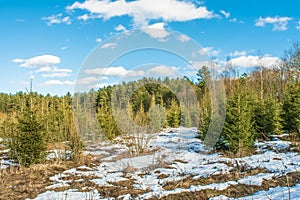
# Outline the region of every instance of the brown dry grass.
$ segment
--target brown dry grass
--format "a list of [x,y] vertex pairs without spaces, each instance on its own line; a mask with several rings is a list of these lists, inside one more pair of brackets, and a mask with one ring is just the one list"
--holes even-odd
[[[270,180],[263,180],[262,184],[261,186],[249,185],[240,184],[234,185],[229,186],[226,190],[221,190],[223,191],[208,189],[204,190],[195,192],[185,192],[178,194],[171,194],[160,199],[164,200],[199,200],[206,200],[212,197],[218,196],[221,195],[225,195],[232,198],[239,198],[245,196],[251,195],[261,190],[267,190],[274,187],[280,186],[285,187],[288,185],[291,187],[300,182],[300,172],[293,172],[283,176],[275,177]],[[288,176],[289,183],[287,183],[287,178]],[[154,198],[152,199],[156,199],[158,198]]]
[[12,166],[5,169],[0,170],[0,200],[9,200],[13,199],[16,200],[21,199],[32,198],[36,197],[36,195],[46,191],[45,187],[51,185],[50,177],[56,174],[61,173],[66,170],[72,168],[82,165],[90,166],[94,161],[92,156],[82,155],[77,162],[62,160],[59,159],[51,161],[46,161],[44,164],[34,165],[28,168],[22,167],[14,167]]
[[69,185],[69,186],[60,187],[55,189],[55,191],[64,191],[70,189],[76,189],[81,192],[88,192],[96,189],[102,197],[108,198],[108,197],[112,198],[116,198],[122,195],[129,194],[133,197],[137,197],[139,194],[143,194],[150,191],[148,190],[141,190],[134,187],[133,184],[135,183],[135,179],[130,178],[127,180],[125,180],[117,182],[109,182],[109,186],[100,186],[90,180],[95,179],[99,177],[91,176],[85,176],[71,175],[67,177],[62,178],[65,180],[70,180]]
[[45,187],[51,184],[49,177],[62,172],[70,167],[75,164],[69,163],[65,163],[64,165],[50,164],[46,164],[33,166],[29,168],[24,168],[12,167],[4,169],[0,171],[0,199],[10,200],[12,199],[16,200],[20,199],[33,198],[38,194],[45,191]]
[[246,176],[250,176],[262,173],[268,172],[268,170],[261,168],[256,168],[258,169],[254,169],[241,173],[241,172],[237,170],[227,174],[218,174],[212,175],[206,178],[201,178],[195,179],[191,176],[179,181],[168,182],[162,187],[166,190],[173,190],[178,187],[183,188],[188,188],[193,185],[206,185],[214,183],[220,183],[230,181],[235,181],[240,179]]

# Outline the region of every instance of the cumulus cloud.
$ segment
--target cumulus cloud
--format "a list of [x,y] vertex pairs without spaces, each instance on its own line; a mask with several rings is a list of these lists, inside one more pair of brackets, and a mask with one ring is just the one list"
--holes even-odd
[[230,13],[223,10],[220,10],[220,12],[226,17],[224,18],[229,18],[230,17]]
[[169,32],[165,30],[165,23],[163,22],[157,22],[159,23],[155,23],[144,28],[141,29],[151,37],[157,39],[163,39],[169,35],[170,34]]
[[27,59],[23,59],[17,58],[13,60],[13,62],[18,63],[20,63],[20,65],[18,66],[28,68],[43,67],[52,66],[60,63],[61,61],[59,57],[52,55],[40,55],[42,56],[38,56]]
[[265,27],[266,24],[272,24],[273,26],[273,31],[282,31],[287,30],[287,28],[288,22],[292,20],[294,18],[288,17],[281,17],[277,16],[275,17],[264,17],[266,18],[261,17],[260,16],[258,20],[256,20],[255,26],[260,27]]
[[250,56],[242,56],[235,58],[232,59],[227,63],[233,66],[241,67],[245,67],[249,68],[254,67],[258,67],[260,66],[268,68],[276,66],[281,62],[280,58],[271,56],[270,55],[266,55],[262,57],[249,55]]
[[39,68],[33,72],[37,73],[41,73],[43,78],[44,77],[66,77],[71,76],[72,70],[72,69],[63,68],[59,68],[54,65],[61,63],[59,62],[61,62],[59,57],[51,55],[40,55],[42,56],[38,56],[27,59],[22,59],[18,58],[13,60],[13,62],[21,64],[18,66],[26,68]]
[[114,48],[118,45],[115,43],[106,43],[102,45],[101,48]]
[[68,24],[68,25],[72,23],[70,18],[69,16],[63,17],[61,13],[60,13],[56,15],[52,15],[48,17],[43,17],[42,20],[46,21],[48,26],[51,26],[53,24]]
[[49,80],[45,82],[45,85],[74,85],[74,82],[68,81],[54,80]]
[[213,12],[208,10],[205,6],[198,6],[190,2],[174,0],[151,0],[153,1],[145,0],[126,1],[122,0],[113,1],[107,0],[86,0],[83,2],[76,2],[66,8],[68,11],[72,10],[79,9],[88,11],[91,14],[105,20],[109,19],[113,17],[122,16],[126,15],[132,17],[135,24],[139,26],[147,24],[149,20],[162,20],[167,22],[176,21],[185,21],[197,19],[208,19],[216,17],[216,16]]
[[118,77],[125,76],[142,76],[146,73],[145,72],[141,70],[137,71],[133,70],[127,70],[123,67],[121,66],[117,66],[119,67],[115,67],[99,68],[89,69],[85,70],[85,73],[90,75],[94,75],[111,76],[120,76]]

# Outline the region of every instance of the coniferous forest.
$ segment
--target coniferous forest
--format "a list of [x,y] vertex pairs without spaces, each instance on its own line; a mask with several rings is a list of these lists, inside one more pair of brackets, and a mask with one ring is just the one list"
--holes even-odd
[[[159,127],[176,127],[180,126],[191,127],[199,127],[199,138],[204,138],[211,120],[211,101],[206,81],[210,71],[204,66],[197,72],[198,80],[194,82],[185,77],[185,79],[196,92],[198,104],[188,102],[186,107],[180,105],[178,98],[163,84],[171,85],[177,81],[167,78],[150,82],[148,78],[137,81],[123,83],[119,85],[108,86],[97,90],[92,90],[88,93],[75,94],[73,98],[70,92],[63,96],[42,95],[37,92],[19,92],[15,94],[0,94],[0,124],[1,128],[0,137],[5,139],[3,143],[11,149],[9,155],[16,163],[26,166],[42,162],[45,158],[47,150],[55,148],[59,145],[70,153],[66,157],[76,160],[85,147],[78,132],[88,130],[91,115],[80,116],[80,121],[86,122],[79,126],[73,117],[74,113],[73,108],[79,100],[84,106],[80,109],[87,109],[92,106],[95,110],[98,123],[105,137],[110,140],[125,133],[115,121],[116,117],[122,118],[123,112],[116,113],[113,117],[111,95],[113,90],[118,90],[118,95],[114,101],[120,109],[127,108],[133,121],[141,126],[151,123],[149,119],[153,116],[158,119],[149,132],[159,131]],[[300,120],[300,48],[296,43],[290,50],[286,52],[279,66],[275,66],[271,68],[266,68],[259,66],[249,74],[240,74],[237,69],[229,65],[221,78],[224,84],[226,93],[226,118],[216,149],[228,151],[240,156],[251,151],[256,140],[268,140],[271,135],[286,133],[299,138]],[[188,88],[175,84],[176,91],[184,95]],[[126,106],[122,101],[123,95],[133,92]],[[136,91],[129,91],[135,84],[143,83]],[[186,109],[190,115],[180,116]],[[90,101],[91,94],[95,97],[95,101]],[[193,112],[199,108],[199,115]],[[162,111],[166,112],[166,116],[162,115]],[[124,128],[131,125],[123,124]]]

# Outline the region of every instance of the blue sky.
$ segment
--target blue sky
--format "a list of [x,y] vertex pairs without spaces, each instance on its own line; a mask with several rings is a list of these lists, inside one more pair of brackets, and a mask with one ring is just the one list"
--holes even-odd
[[[171,30],[179,32],[201,45],[206,53],[219,64],[226,64],[226,60],[230,56],[229,62],[235,66],[242,66],[248,68],[255,67],[259,62],[267,67],[274,66],[279,62],[285,50],[291,47],[294,42],[300,41],[300,3],[296,0],[276,1],[266,0],[245,0],[241,1],[231,0],[213,0],[205,1],[148,0],[122,1],[82,0],[78,1],[68,0],[34,0],[12,0],[8,1],[0,0],[0,23],[2,27],[0,33],[0,66],[1,70],[0,81],[0,92],[15,93],[29,87],[29,80],[33,77],[33,89],[38,92],[62,95],[68,91],[74,91],[74,83],[79,80],[76,76],[92,50],[108,44],[110,40],[119,34],[123,35],[133,29],[152,27],[159,30],[156,39],[165,39]],[[121,58],[113,62],[110,70],[114,74],[104,73],[99,86],[116,82],[120,76],[137,66],[150,66],[162,72],[168,69],[176,70],[188,64],[169,55],[154,52],[144,51]],[[99,73],[94,73],[94,79],[99,83]],[[92,81],[93,77],[85,77],[85,82]],[[108,48],[116,48],[112,46]]]

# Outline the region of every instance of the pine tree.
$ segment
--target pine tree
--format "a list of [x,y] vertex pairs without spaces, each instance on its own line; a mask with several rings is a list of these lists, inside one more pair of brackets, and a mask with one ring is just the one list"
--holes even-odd
[[149,127],[150,129],[148,132],[152,133],[157,132],[165,125],[166,121],[166,116],[165,109],[160,105],[155,103],[155,97],[156,96],[152,95],[149,112],[148,111],[148,115],[150,119]]
[[167,114],[167,120],[168,126],[173,127],[178,127],[180,124],[180,115],[181,117],[180,111],[180,107],[179,109],[178,104],[176,100],[174,98],[171,103],[171,106]]
[[242,91],[238,90],[228,101],[226,116],[222,137],[228,146],[229,150],[234,153],[238,153],[239,156],[243,155],[245,151],[249,150],[253,147],[255,138],[255,133],[253,129],[252,111],[251,100],[248,94]]
[[268,137],[271,134],[279,134],[283,131],[281,131],[282,127],[281,124],[280,111],[280,107],[279,103],[272,99],[267,99],[269,100],[261,100],[257,101],[254,107],[254,125],[255,129],[260,135],[263,139],[267,139],[264,137]]
[[284,130],[288,131],[290,133],[296,133],[300,134],[300,88],[299,84],[295,83],[297,84],[290,84],[287,89],[283,102],[282,111],[283,109],[282,117],[284,121],[283,125]]
[[28,167],[33,164],[41,162],[45,158],[46,152],[46,146],[44,133],[44,129],[41,124],[37,118],[36,114],[31,107],[31,102],[27,102],[27,107],[22,114],[22,115],[18,117],[17,127],[17,131],[11,134],[11,141],[9,144],[10,150],[11,148],[10,154],[11,158],[16,161],[20,164],[24,166]]

